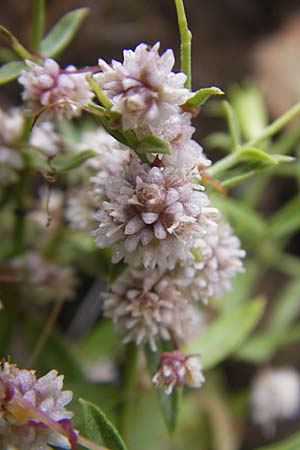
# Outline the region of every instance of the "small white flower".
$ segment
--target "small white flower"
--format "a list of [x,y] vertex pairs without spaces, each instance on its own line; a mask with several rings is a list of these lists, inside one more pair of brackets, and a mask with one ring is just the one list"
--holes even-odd
[[172,352],[166,352],[161,354],[160,357],[159,369],[153,378],[153,382],[157,387],[165,389],[167,395],[171,394],[175,386],[181,386],[186,385],[193,388],[200,388],[205,381],[205,379],[202,373],[202,367],[198,356],[192,355],[186,355],[182,354],[178,351],[174,351]]
[[178,285],[181,289],[186,290],[186,296],[196,301],[201,300],[205,303],[211,298],[218,298],[222,295],[224,291],[231,288],[231,279],[239,272],[244,271],[242,260],[245,256],[245,251],[240,248],[240,240],[232,234],[231,227],[225,223],[219,223],[214,225],[209,225],[203,238],[199,239],[196,246],[191,251],[193,258],[189,264],[177,268],[176,277]]
[[75,276],[71,266],[62,266],[48,261],[44,259],[37,253],[32,251],[25,254],[19,257],[14,258],[11,263],[12,268],[18,271],[18,276],[20,276],[23,283],[24,292],[26,296],[41,303],[46,303],[52,301],[60,301],[70,299],[74,296]]
[[187,77],[182,73],[175,74],[172,70],[175,61],[173,51],[169,49],[161,57],[158,52],[159,48],[159,43],[155,44],[152,48],[143,43],[137,46],[135,50],[124,50],[124,60],[123,64],[117,61],[113,60],[111,66],[101,59],[99,61],[99,65],[102,70],[96,77],[101,87],[112,101],[112,110],[122,114],[122,124],[124,129],[142,127],[148,128],[150,124],[167,119],[170,115],[179,113],[179,105],[184,104],[191,94],[184,86]]
[[129,158],[129,150],[115,139],[102,128],[98,127],[96,130],[90,131],[84,131],[82,134],[81,139],[77,147],[78,150],[84,150],[89,149],[94,151],[98,155],[87,160],[85,164],[94,173],[99,173],[99,176],[104,173],[107,175],[113,175],[121,171],[122,163]]
[[280,419],[289,419],[300,413],[300,376],[294,368],[286,367],[287,368],[265,369],[259,373],[254,380],[251,391],[251,397],[252,415],[254,422],[263,427],[265,431],[271,434],[275,431],[276,421]]
[[142,263],[146,267],[152,268],[157,267],[173,269],[178,260],[183,261],[189,257],[188,249],[194,245],[198,237],[206,233],[207,226],[217,218],[219,214],[215,208],[210,207],[207,195],[194,187],[191,181],[190,171],[173,167],[152,167],[142,163],[134,156],[130,163],[124,166],[124,171],[120,177],[110,177],[107,183],[106,190],[107,201],[104,201],[100,211],[94,216],[99,223],[99,227],[94,233],[97,245],[101,247],[114,247],[113,262],[119,262],[125,255],[125,260],[137,266]]
[[23,115],[19,109],[13,108],[6,113],[0,108],[0,120],[1,124],[0,133],[0,185],[5,185],[17,182],[18,180],[18,172],[23,168],[23,160],[18,150],[14,148],[20,139],[23,131],[24,121]]
[[18,80],[24,87],[22,97],[28,104],[28,109],[30,114],[34,114],[46,107],[48,113],[54,112],[59,117],[65,116],[69,118],[80,115],[82,107],[86,106],[94,96],[86,79],[86,73],[76,73],[76,67],[70,66],[63,70],[59,66],[55,60],[47,58],[44,62],[42,66],[29,60],[25,61],[28,67],[28,70],[23,70],[21,75]]
[[53,156],[57,154],[60,150],[62,144],[59,136],[54,129],[54,126],[52,122],[43,122],[33,127],[30,137],[30,144],[39,148],[49,156]]
[[193,322],[194,314],[194,308],[181,294],[171,277],[164,275],[159,270],[135,270],[127,268],[117,279],[111,286],[111,292],[105,295],[104,310],[105,316],[112,318],[119,333],[125,336],[123,340],[124,344],[133,340],[138,345],[148,342],[152,350],[156,350],[156,341],[160,338],[167,340],[171,340],[171,334],[179,340],[185,340],[189,325]]
[[48,427],[41,424],[39,418],[35,419],[31,409],[27,414],[25,406],[31,407],[40,412],[53,422],[59,422],[63,420],[69,421],[73,417],[73,413],[66,410],[65,407],[72,399],[72,391],[62,391],[63,385],[63,376],[58,376],[57,372],[53,370],[46,375],[38,379],[34,371],[22,369],[18,369],[15,365],[8,363],[2,363],[0,371],[0,434],[1,448],[6,449],[15,448],[19,450],[49,450],[48,444],[58,445],[64,448],[70,448],[65,438],[55,434]]

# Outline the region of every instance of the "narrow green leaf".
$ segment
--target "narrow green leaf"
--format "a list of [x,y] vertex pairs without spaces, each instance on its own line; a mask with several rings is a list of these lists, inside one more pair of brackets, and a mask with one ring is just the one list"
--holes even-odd
[[229,102],[223,100],[222,104],[230,134],[232,141],[232,150],[237,150],[241,142],[241,136],[239,123],[236,115],[235,112]]
[[[177,424],[178,408],[181,390],[180,388],[175,388],[171,395],[167,395],[163,389],[157,389],[156,391],[158,395],[161,408],[165,423],[168,429],[172,433],[175,429]],[[151,377],[152,378],[158,370],[159,360],[159,355],[160,351],[154,353],[147,345],[145,348],[145,352],[148,366]],[[164,342],[159,345],[161,351],[166,350],[166,348],[162,348]]]
[[143,138],[138,146],[137,145],[136,152],[138,155],[148,153],[153,153],[170,154],[172,153],[169,145],[164,141],[156,136],[152,135],[148,135]]
[[300,446],[300,433],[297,433],[280,442],[266,446],[260,448],[255,450],[299,450]]
[[68,13],[63,16],[54,26],[47,35],[41,42],[40,49],[41,47],[41,54],[46,57],[55,57],[72,41],[85,17],[86,17],[89,11],[87,8],[79,8]]
[[101,409],[92,403],[83,399],[78,400],[82,406],[84,419],[85,429],[85,433],[88,438],[98,444],[102,444],[103,441],[105,445],[107,445],[110,450],[127,450],[126,446],[123,440],[113,424],[109,420],[105,415]]
[[278,164],[278,160],[274,157],[261,150],[256,148],[249,147],[242,150],[239,155],[239,161],[245,161],[256,168],[264,168],[268,166],[276,165]]
[[268,116],[264,101],[260,92],[255,85],[247,84],[245,87],[235,86],[231,88],[228,95],[231,103],[237,115],[243,136],[247,140],[255,138],[261,133],[268,124]]
[[69,171],[80,166],[87,160],[97,155],[95,151],[89,150],[85,150],[69,154],[62,154],[58,155],[51,161],[51,165],[57,172],[62,173]]
[[215,366],[239,348],[257,324],[261,317],[263,312],[265,303],[262,298],[257,298],[222,315],[208,325],[201,335],[187,344],[186,351],[188,353],[201,355],[203,367],[206,370]]
[[276,297],[272,303],[272,308],[270,312],[269,317],[268,325],[270,329],[277,330],[285,330],[288,325],[289,325],[297,319],[300,313],[299,288],[299,278],[297,277],[286,284]]
[[230,136],[228,133],[220,132],[214,132],[208,136],[204,139],[204,143],[205,147],[215,148],[219,148],[224,150],[228,152],[232,150],[232,141]]
[[2,35],[7,42],[8,44],[21,59],[34,59],[32,54],[30,54],[26,48],[19,42],[15,35],[12,34],[8,29],[3,26],[0,25],[0,35]]
[[300,327],[298,326],[284,332],[282,329],[276,330],[268,330],[258,333],[246,342],[238,351],[235,355],[239,358],[255,364],[268,363],[273,357],[278,350],[292,343],[300,341]]
[[0,85],[3,84],[7,83],[13,80],[19,76],[21,72],[26,66],[22,61],[12,61],[5,64],[0,67]]
[[42,39],[44,33],[45,19],[45,0],[34,0],[33,9],[33,14],[32,37],[32,50],[40,52],[40,43]]
[[227,176],[222,180],[220,180],[221,185],[226,188],[229,189],[243,182],[248,179],[257,174],[257,170],[250,170],[245,167],[240,168],[225,172],[224,176]]
[[248,235],[250,232],[250,237],[254,236],[256,239],[266,233],[268,229],[268,227],[261,215],[258,212],[244,204],[241,200],[236,199],[227,197],[222,197],[214,197],[214,203],[221,210],[234,222],[241,232]]
[[289,236],[296,231],[300,229],[300,201],[298,195],[281,208],[272,218],[270,222],[270,231],[275,238],[282,238],[286,236]]
[[216,87],[211,87],[199,89],[186,103],[186,106],[193,108],[196,108],[201,106],[205,104],[208,99],[213,95],[223,95],[224,93],[220,88]]

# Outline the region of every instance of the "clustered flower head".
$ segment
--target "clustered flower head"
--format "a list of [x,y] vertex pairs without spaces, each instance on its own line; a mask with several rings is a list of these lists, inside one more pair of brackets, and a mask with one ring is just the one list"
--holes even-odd
[[62,266],[49,261],[40,256],[37,252],[31,251],[13,259],[11,263],[12,268],[16,271],[18,276],[23,282],[24,293],[28,297],[41,303],[46,303],[52,301],[61,301],[73,298],[76,281],[73,269],[69,266]]
[[38,64],[29,60],[26,61],[27,69],[22,71],[19,81],[24,87],[22,96],[27,103],[28,111],[31,115],[43,110],[50,112],[54,112],[58,117],[64,116],[68,118],[79,116],[83,107],[87,106],[93,97],[93,93],[91,92],[88,81],[86,79],[86,73],[79,73],[74,66],[69,66],[62,70],[55,60],[49,58],[44,60],[42,64]]
[[141,126],[148,127],[179,112],[179,105],[184,104],[191,94],[184,86],[187,77],[181,72],[176,74],[172,71],[175,61],[173,52],[169,49],[163,55],[159,56],[159,42],[152,47],[142,43],[137,46],[135,50],[124,50],[124,60],[123,64],[113,59],[111,67],[104,60],[100,59],[98,64],[103,71],[96,77],[99,83],[112,102],[112,110],[121,115],[122,123],[124,129],[134,128]]
[[300,411],[300,375],[296,370],[290,367],[273,368],[275,369],[268,368],[261,371],[255,378],[252,386],[251,395],[252,416],[255,423],[261,426],[267,434],[274,434],[276,423],[279,420],[294,418]]
[[[240,241],[233,234],[230,226],[224,222],[220,211],[212,205],[201,177],[203,172],[211,163],[198,143],[192,139],[194,129],[191,124],[192,115],[184,105],[193,94],[183,86],[187,77],[181,73],[173,73],[174,57],[171,49],[159,56],[159,43],[150,48],[145,44],[139,44],[134,51],[125,50],[123,63],[114,61],[109,65],[100,59],[99,64],[101,71],[95,78],[111,103],[111,111],[119,114],[123,130],[132,129],[139,140],[150,134],[166,142],[171,150],[170,154],[147,154],[148,163],[140,160],[134,152],[118,166],[117,172],[102,178],[104,187],[95,216],[98,226],[93,233],[97,245],[102,248],[111,247],[113,251],[112,262],[125,261],[129,265],[114,282],[104,300],[104,314],[113,319],[117,331],[122,335],[125,343],[132,341],[139,345],[148,343],[153,351],[157,351],[159,339],[182,341],[189,337],[188,329],[195,311],[195,302],[200,300],[205,303],[210,299],[220,297],[225,290],[230,288],[232,276],[243,270],[242,258],[246,255],[240,247]],[[170,393],[175,385],[199,386],[204,382],[199,359],[193,356],[180,356],[175,352],[162,358],[159,371],[153,380],[156,385],[163,387]]]
[[198,356],[194,355],[185,355],[176,350],[172,352],[165,352],[160,355],[159,369],[153,378],[153,383],[159,387],[164,387],[167,395],[171,394],[175,386],[179,386],[186,385],[193,388],[199,388],[206,381],[202,373],[202,367]]
[[1,186],[16,182],[18,179],[18,172],[23,168],[23,161],[19,150],[16,146],[22,135],[24,124],[24,119],[20,109],[12,108],[7,114],[0,108],[0,120],[1,124],[0,133],[0,184]]
[[49,444],[56,445],[63,448],[70,448],[68,441],[65,437],[59,435],[52,431],[47,424],[58,424],[69,423],[74,414],[64,408],[72,401],[72,391],[63,391],[63,375],[58,376],[56,370],[53,370],[41,378],[37,378],[35,371],[23,369],[18,369],[16,365],[6,362],[2,362],[0,370],[0,436],[1,448],[5,449],[32,450],[49,450]]

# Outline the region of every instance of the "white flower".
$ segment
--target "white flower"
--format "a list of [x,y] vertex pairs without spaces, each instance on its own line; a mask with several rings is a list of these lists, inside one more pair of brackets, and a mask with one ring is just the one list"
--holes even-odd
[[90,185],[76,192],[72,193],[67,202],[65,213],[66,220],[67,220],[71,228],[77,230],[91,230],[95,224],[94,217],[100,202],[99,195],[94,192]]
[[113,60],[111,66],[101,59],[99,61],[99,65],[102,70],[96,77],[101,87],[112,101],[112,110],[122,114],[122,124],[124,129],[140,127],[146,126],[148,128],[150,124],[167,119],[170,115],[179,113],[179,109],[178,105],[184,104],[191,94],[184,86],[187,77],[182,73],[175,73],[171,71],[175,63],[173,51],[169,49],[161,57],[158,52],[159,48],[159,43],[155,44],[152,48],[143,43],[137,46],[135,50],[124,50],[124,60],[123,64],[117,61]]
[[[2,363],[0,371],[0,434],[1,448],[6,449],[15,448],[19,450],[49,450],[48,444],[58,445],[64,448],[70,448],[65,439],[51,431],[48,427],[40,423],[39,417],[35,418],[31,408],[41,413],[53,422],[68,421],[73,417],[73,413],[66,410],[65,407],[72,399],[72,391],[62,391],[63,385],[63,376],[59,376],[55,370],[50,371],[48,374],[38,379],[34,371],[18,369],[15,365],[8,363]],[[28,412],[25,406],[28,405]]]
[[23,131],[24,121],[23,115],[19,109],[13,107],[7,114],[0,108],[0,120],[1,124],[0,133],[0,185],[6,185],[11,183],[15,183],[18,179],[18,172],[23,168],[23,161],[21,155],[14,147],[20,139]]
[[50,301],[60,301],[70,299],[74,296],[75,276],[73,270],[70,266],[62,266],[48,261],[44,259],[37,253],[32,251],[25,254],[12,260],[11,265],[14,269],[18,271],[18,276],[20,276],[23,283],[23,287],[25,295],[28,297],[42,303],[46,303]]
[[87,160],[85,165],[95,173],[99,173],[99,176],[103,174],[108,175],[116,174],[118,170],[121,171],[121,166],[123,162],[129,158],[129,150],[125,146],[121,144],[102,128],[98,127],[96,130],[90,131],[84,131],[82,134],[81,139],[77,147],[78,150],[84,150],[89,149],[94,151],[98,155]]
[[199,388],[206,381],[202,373],[202,367],[198,356],[192,355],[186,355],[182,354],[178,351],[174,351],[172,352],[166,352],[161,354],[160,357],[159,369],[153,378],[153,382],[157,387],[165,389],[167,395],[171,394],[175,386],[179,386],[186,385],[193,388]]
[[265,369],[258,374],[254,380],[251,391],[251,400],[253,420],[264,428],[268,432],[274,431],[275,423],[278,419],[288,419],[293,417],[300,412],[300,376],[293,368],[285,367],[287,368],[269,369]]
[[56,155],[60,151],[61,145],[61,140],[59,135],[55,132],[53,122],[43,122],[33,127],[30,137],[30,144],[39,148],[43,150],[47,155],[52,156]]
[[113,262],[119,262],[125,255],[125,260],[137,266],[141,263],[146,267],[174,268],[178,260],[184,261],[188,256],[188,249],[194,245],[199,235],[205,234],[207,226],[218,217],[218,211],[214,208],[210,207],[208,197],[192,184],[189,171],[172,167],[153,167],[140,163],[137,158],[133,157],[130,163],[125,165],[123,175],[116,177],[110,177],[107,183],[106,193],[107,199],[95,217],[100,223],[98,228],[94,233],[97,245],[102,248],[114,246]]
[[185,340],[190,323],[193,322],[194,313],[194,309],[182,295],[171,278],[156,270],[144,270],[127,268],[117,279],[111,286],[111,292],[105,295],[104,310],[104,316],[112,318],[119,333],[125,336],[123,340],[124,344],[133,340],[138,345],[148,342],[152,350],[156,351],[156,341],[160,338],[167,340],[171,339],[171,335],[177,339],[181,340]]
[[29,60],[25,61],[28,67],[28,70],[23,70],[21,75],[18,80],[24,87],[24,90],[22,95],[24,100],[28,102],[28,107],[30,114],[34,114],[46,107],[46,109],[49,113],[53,112],[59,117],[65,116],[69,118],[80,115],[81,109],[89,103],[93,96],[86,78],[86,73],[76,73],[76,68],[72,65],[63,70],[59,66],[53,59],[46,59],[42,66]]
[[177,269],[176,278],[179,287],[184,290],[187,290],[186,296],[196,301],[201,299],[205,303],[211,298],[218,298],[222,295],[224,291],[231,288],[231,278],[244,270],[242,260],[245,256],[245,251],[240,248],[240,240],[232,234],[231,227],[225,223],[218,223],[217,226],[207,226],[207,232],[202,238],[198,240],[197,246],[190,250],[194,258],[190,263]]

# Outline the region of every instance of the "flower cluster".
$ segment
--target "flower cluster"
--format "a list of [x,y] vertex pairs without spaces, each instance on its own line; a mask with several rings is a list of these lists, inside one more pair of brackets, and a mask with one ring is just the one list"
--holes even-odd
[[52,431],[50,425],[69,423],[74,414],[64,408],[72,401],[72,391],[62,391],[63,385],[63,376],[58,376],[57,372],[53,370],[41,378],[37,378],[34,371],[23,369],[19,369],[14,365],[7,362],[2,362],[0,372],[0,432],[1,448],[6,449],[15,448],[19,450],[49,450],[48,444],[56,445],[65,448],[71,448],[67,439]]
[[29,113],[34,114],[44,110],[50,112],[52,111],[60,117],[65,116],[69,118],[80,115],[82,108],[88,104],[93,97],[93,94],[90,89],[88,81],[86,79],[86,73],[77,72],[75,66],[69,66],[62,70],[55,60],[47,58],[41,65],[28,60],[26,62],[28,69],[22,71],[19,81],[24,87],[23,98],[27,103]]
[[15,147],[21,137],[23,131],[24,119],[20,109],[14,108],[7,113],[0,109],[0,120],[1,124],[0,135],[0,186],[1,186],[16,182],[18,179],[18,172],[23,166],[23,161],[18,148]]
[[[221,212],[212,205],[201,178],[202,172],[212,163],[204,154],[200,145],[192,139],[194,129],[191,124],[192,116],[183,105],[193,94],[183,86],[187,77],[182,73],[173,73],[174,57],[172,50],[167,50],[161,57],[158,52],[159,44],[149,47],[142,43],[134,50],[124,50],[124,63],[114,61],[109,65],[100,59],[99,64],[102,72],[95,77],[102,90],[108,97],[114,114],[119,113],[123,129],[132,129],[139,140],[151,134],[165,141],[171,150],[170,154],[147,154],[147,162],[142,161],[133,152],[118,166],[118,170],[106,177],[95,220],[99,223],[93,234],[97,245],[102,248],[109,247],[113,249],[112,262],[124,261],[130,265],[114,282],[104,301],[104,314],[112,318],[118,332],[124,336],[124,342],[134,341],[138,345],[148,342],[152,350],[156,350],[158,339],[177,341],[186,339],[195,309],[193,302],[200,300],[206,303],[208,299],[220,297],[225,289],[230,289],[230,280],[238,272],[243,270],[242,259],[246,254],[240,247],[240,240],[232,234],[231,227],[223,221]],[[165,360],[154,380],[155,384],[166,387],[169,393],[176,384],[201,385],[204,381],[199,363],[194,364],[194,358],[183,356],[181,361]],[[194,367],[190,376],[190,363]]]
[[254,422],[261,426],[267,434],[271,434],[275,431],[276,421],[280,419],[289,419],[296,416],[300,411],[300,376],[294,368],[287,367],[272,369],[265,369],[258,374],[254,380],[252,387],[251,397],[252,413]]

